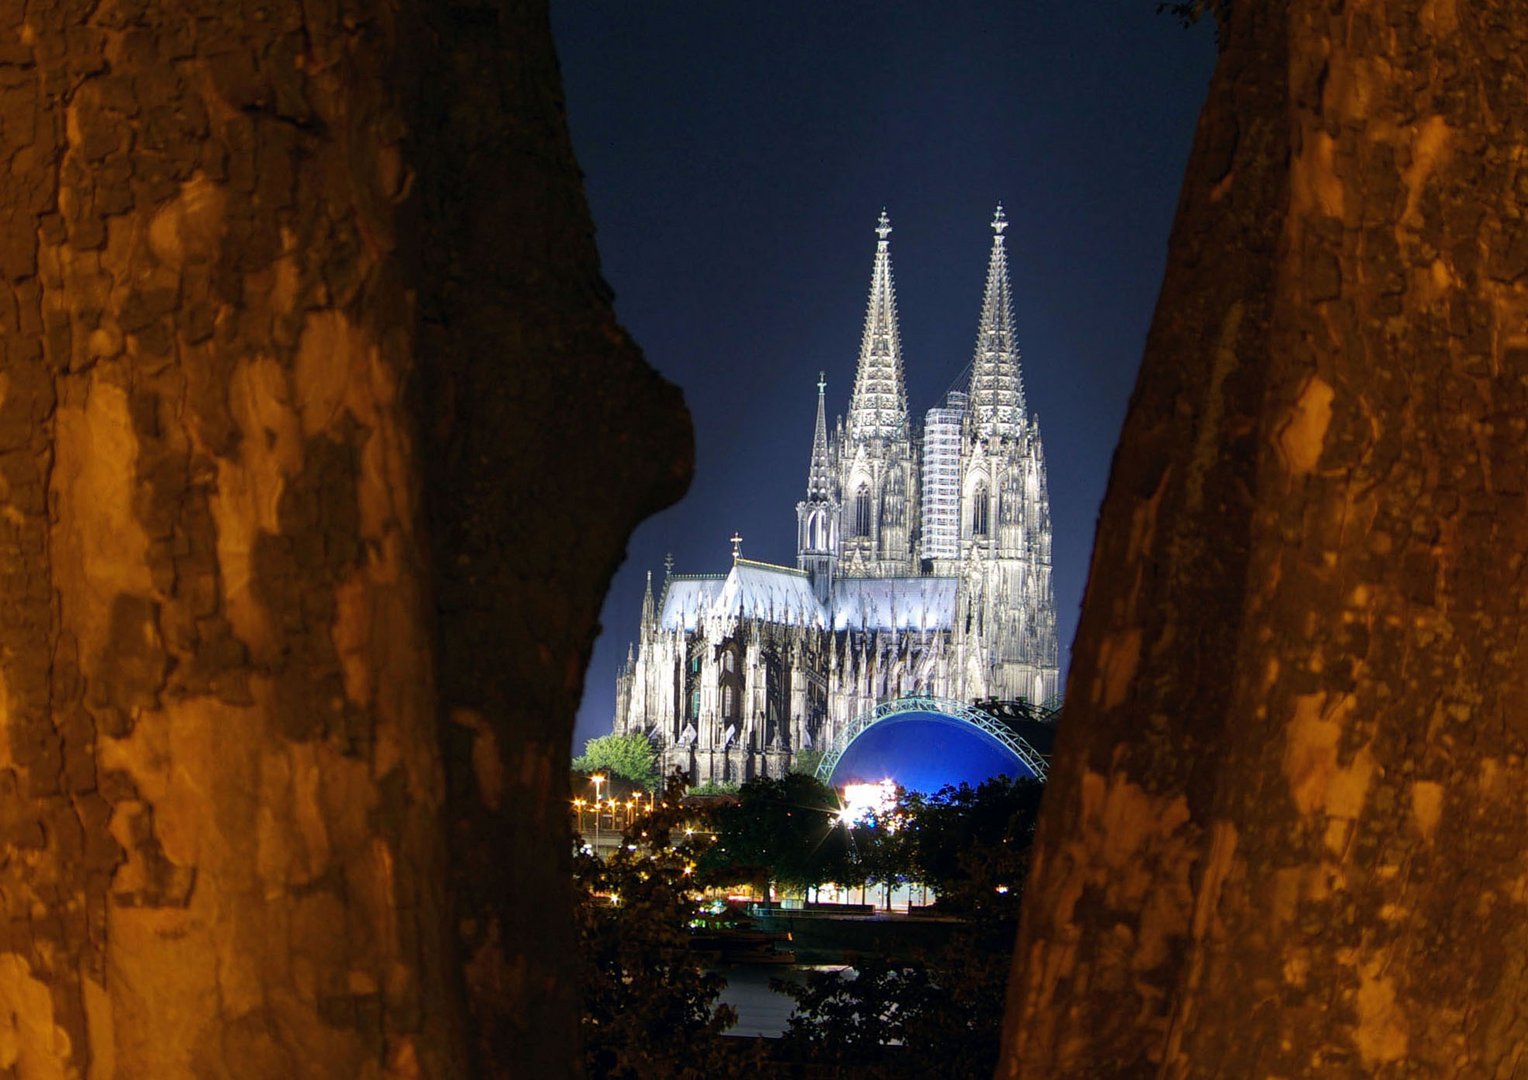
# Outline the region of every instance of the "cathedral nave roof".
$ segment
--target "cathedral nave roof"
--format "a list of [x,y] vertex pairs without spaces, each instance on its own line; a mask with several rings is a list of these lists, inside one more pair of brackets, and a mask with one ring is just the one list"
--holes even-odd
[[832,602],[833,629],[839,631],[864,629],[909,630],[947,630],[955,625],[958,579],[951,577],[921,577],[845,578],[835,581]]

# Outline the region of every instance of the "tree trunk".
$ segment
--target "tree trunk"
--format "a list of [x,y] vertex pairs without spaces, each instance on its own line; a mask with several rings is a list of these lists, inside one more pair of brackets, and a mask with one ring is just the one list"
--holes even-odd
[[[567,942],[565,750],[603,583],[634,520],[681,488],[687,459],[682,407],[612,324],[560,115],[546,14],[539,5],[313,3],[244,8],[217,2],[0,3],[0,349],[0,823],[7,855],[0,867],[0,1067],[26,1077],[459,1076],[548,1062],[535,1076],[575,1072],[576,998],[549,958]],[[621,426],[649,407],[651,430],[621,446]],[[448,875],[444,814],[456,825]],[[462,975],[456,934],[474,945]],[[441,751],[440,710],[456,719]],[[499,669],[474,683],[468,666]]]
[[582,1075],[573,951],[568,775],[574,721],[606,591],[636,522],[682,495],[691,470],[689,420],[678,391],[655,375],[614,319],[568,137],[545,2],[439,6],[425,69],[425,116],[418,130],[423,222],[420,347],[431,519],[439,602],[440,683],[457,930],[473,1017],[478,1065],[485,1074],[545,1077]]
[[1271,2],[1233,5],[1172,235],[1168,271],[1103,510],[1015,959],[1000,1076],[1507,1076],[1522,1071],[1528,1050],[1528,644],[1524,640],[1528,473],[1528,31],[1519,2]]

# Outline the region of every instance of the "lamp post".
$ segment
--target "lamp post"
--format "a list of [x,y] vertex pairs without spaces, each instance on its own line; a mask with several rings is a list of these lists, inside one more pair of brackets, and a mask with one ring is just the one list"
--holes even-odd
[[595,811],[595,842],[594,847],[596,856],[599,856],[600,840],[600,797],[602,786],[607,778],[602,774],[596,774],[590,777],[596,788]]

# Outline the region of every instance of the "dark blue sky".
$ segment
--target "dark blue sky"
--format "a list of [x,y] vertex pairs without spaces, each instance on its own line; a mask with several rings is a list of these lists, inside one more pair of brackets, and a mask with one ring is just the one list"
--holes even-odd
[[618,315],[656,367],[683,389],[697,428],[697,472],[687,499],[639,527],[607,601],[574,742],[610,731],[615,673],[637,628],[644,572],[661,582],[664,553],[672,551],[679,572],[724,571],[730,563],[729,535],[741,531],[746,556],[794,566],[795,503],[804,495],[819,369],[827,371],[829,415],[845,411],[859,348],[878,212],[887,207],[910,403],[919,418],[961,374],[973,351],[994,204],[1007,210],[1009,260],[1029,406],[1040,415],[1049,468],[1056,590],[1064,663],[1075,628],[1098,507],[1158,288],[1178,186],[1214,57],[1213,32],[1155,15],[1153,0],[861,3],[844,0],[768,3],[553,0],[553,18],[573,134]]

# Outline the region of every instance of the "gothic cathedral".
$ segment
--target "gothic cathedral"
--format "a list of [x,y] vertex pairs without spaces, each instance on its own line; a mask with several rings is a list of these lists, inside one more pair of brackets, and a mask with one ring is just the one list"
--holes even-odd
[[793,569],[735,557],[726,575],[667,574],[655,600],[649,573],[638,639],[618,677],[614,732],[646,734],[660,751],[663,772],[679,767],[697,783],[784,775],[798,751],[825,750],[855,717],[897,696],[922,695],[967,701],[997,698],[1052,705],[1060,687],[1051,562],[1051,529],[1045,467],[1038,420],[1027,413],[1013,328],[1004,238],[1006,223],[1000,206],[991,225],[994,233],[969,385],[926,413],[920,437],[909,420],[886,216],[880,216],[864,334],[848,416],[829,429],[821,378],[805,499],[797,504],[797,560]]

